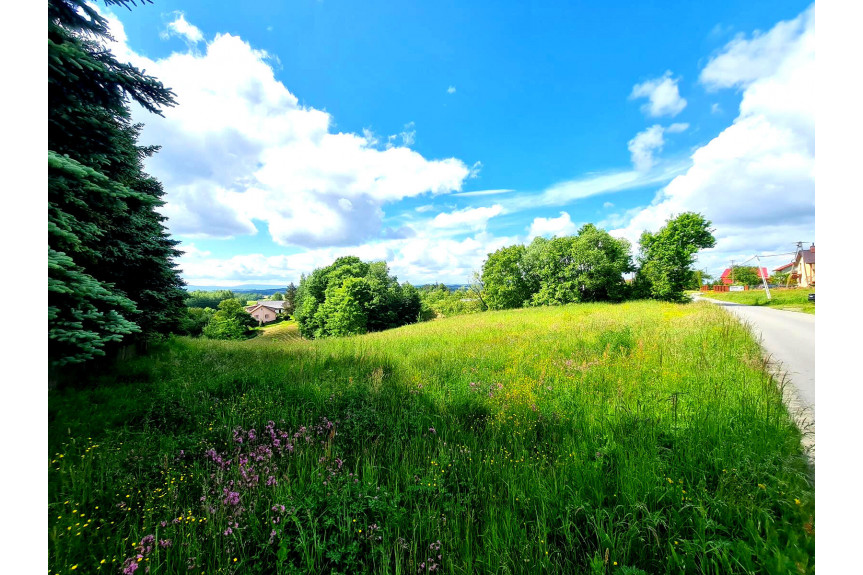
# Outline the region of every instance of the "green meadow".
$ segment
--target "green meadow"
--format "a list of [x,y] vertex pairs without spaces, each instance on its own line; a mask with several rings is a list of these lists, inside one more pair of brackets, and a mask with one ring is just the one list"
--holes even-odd
[[312,341],[299,338],[292,322],[281,323],[242,343],[175,337],[146,356],[128,360],[98,381],[49,392],[49,566],[51,573],[447,573],[651,574],[660,573],[814,573],[814,488],[798,432],[749,332],[718,307],[704,303],[627,302],[524,309],[459,316],[362,336]]
[[768,301],[764,289],[752,289],[744,292],[694,292],[704,297],[748,305],[773,307],[784,310],[815,314],[815,303],[808,301],[808,294],[814,293],[814,289],[778,289],[770,290],[771,297]]

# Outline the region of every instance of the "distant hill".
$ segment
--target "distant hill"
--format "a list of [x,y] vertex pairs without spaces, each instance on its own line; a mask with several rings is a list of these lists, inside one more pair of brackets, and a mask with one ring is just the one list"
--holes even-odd
[[[467,288],[469,287],[469,284],[444,284],[446,288],[452,291],[456,291],[460,289]],[[420,289],[425,287],[440,285],[438,284],[424,284],[420,286],[414,286]]]
[[258,284],[243,284],[236,286],[197,286],[189,285],[185,286],[186,292],[199,291],[210,291],[229,290],[235,293],[252,293],[260,295],[271,295],[277,292],[284,292],[287,286],[277,286]]

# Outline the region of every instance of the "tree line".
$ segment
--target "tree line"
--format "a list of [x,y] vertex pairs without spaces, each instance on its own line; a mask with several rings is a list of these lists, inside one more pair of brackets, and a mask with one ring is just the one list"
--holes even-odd
[[[701,214],[687,212],[667,221],[665,226],[655,233],[645,231],[639,240],[640,252],[634,260],[629,240],[614,237],[592,224],[585,224],[575,235],[551,238],[537,237],[530,244],[505,247],[489,255],[483,266],[481,276],[483,300],[488,309],[508,309],[529,306],[608,301],[617,302],[625,300],[650,298],[668,301],[683,301],[685,290],[692,285],[693,273],[692,267],[698,250],[715,246],[709,223]],[[630,284],[624,279],[624,275],[634,273],[634,280]]]

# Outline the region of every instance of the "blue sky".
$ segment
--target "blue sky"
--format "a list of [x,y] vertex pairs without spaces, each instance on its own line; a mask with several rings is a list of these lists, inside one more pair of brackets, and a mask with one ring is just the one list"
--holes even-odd
[[[789,251],[797,241],[814,242],[814,17],[805,2],[653,2],[557,3],[537,7],[455,2],[404,3],[312,1],[235,3],[158,1],[153,5],[108,12],[116,42],[109,47],[175,89],[179,105],[158,118],[134,108],[135,119],[146,124],[141,141],[163,147],[147,168],[165,184],[169,228],[186,252],[179,264],[191,285],[285,284],[343,254],[386,260],[402,281],[464,283],[490,251],[540,235],[573,234],[584,223],[593,222],[634,243],[642,229],[658,229],[668,216],[687,210],[700,211],[713,221],[719,245],[701,255],[700,266],[717,275],[728,260]],[[784,262],[779,258],[763,262],[772,269]]]

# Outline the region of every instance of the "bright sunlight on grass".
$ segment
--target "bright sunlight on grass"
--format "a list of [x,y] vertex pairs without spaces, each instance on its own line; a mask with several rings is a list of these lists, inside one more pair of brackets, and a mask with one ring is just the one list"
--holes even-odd
[[764,289],[752,290],[740,292],[699,292],[699,295],[710,298],[755,306],[767,306],[785,310],[815,314],[815,303],[808,301],[808,294],[815,293],[814,289],[775,289],[770,291],[772,299],[768,300]]
[[122,364],[117,380],[92,388],[51,391],[49,401],[49,566],[52,572],[134,572],[136,565],[156,573],[759,573],[814,573],[814,491],[797,431],[749,333],[723,310],[711,305],[634,302],[617,305],[585,304],[461,316],[358,337],[312,341],[298,339],[291,321],[272,326],[252,340],[237,343],[176,338],[151,355]]

